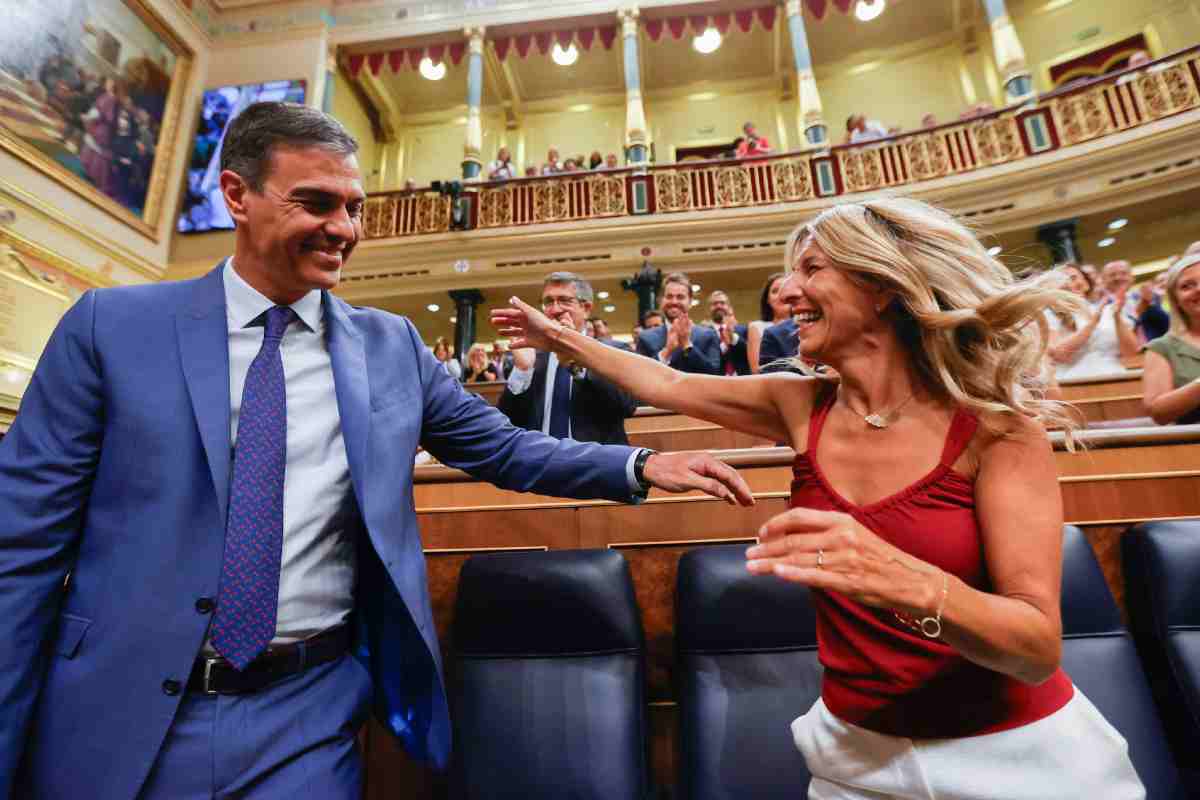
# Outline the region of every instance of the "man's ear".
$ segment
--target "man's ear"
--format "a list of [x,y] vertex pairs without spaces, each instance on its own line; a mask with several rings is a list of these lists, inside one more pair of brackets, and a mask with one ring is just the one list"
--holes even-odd
[[241,225],[248,221],[248,214],[246,206],[246,196],[252,191],[241,176],[230,170],[223,170],[219,177],[219,183],[228,211],[236,224]]

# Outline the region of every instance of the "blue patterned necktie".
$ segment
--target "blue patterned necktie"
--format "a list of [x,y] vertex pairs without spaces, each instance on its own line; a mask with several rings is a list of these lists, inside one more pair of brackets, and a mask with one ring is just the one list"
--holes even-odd
[[560,361],[557,365],[554,379],[551,399],[550,418],[547,435],[560,439],[570,438],[570,420],[572,377],[566,366]]
[[274,306],[266,312],[266,330],[261,348],[247,371],[242,398],[233,463],[230,500],[216,615],[212,625],[211,640],[213,647],[240,671],[265,649],[275,635],[282,547],[284,482],[286,463],[286,392],[280,347],[284,331],[295,315],[290,307]]

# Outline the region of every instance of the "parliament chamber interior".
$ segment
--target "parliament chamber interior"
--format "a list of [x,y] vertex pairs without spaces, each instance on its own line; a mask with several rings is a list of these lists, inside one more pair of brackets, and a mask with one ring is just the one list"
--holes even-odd
[[[327,112],[355,138],[362,191],[360,240],[331,294],[351,305],[406,317],[455,385],[532,430],[655,451],[705,453],[742,475],[755,504],[726,503],[695,488],[677,493],[654,487],[640,503],[505,490],[414,445],[411,491],[454,742],[444,770],[412,756],[378,717],[356,730],[364,798],[794,798],[808,791],[810,768],[787,727],[822,695],[820,590],[747,572],[745,554],[764,524],[792,507],[799,449],[751,423],[744,430],[629,397],[611,432],[574,405],[562,428],[546,386],[589,380],[589,371],[513,346],[490,317],[516,298],[613,347],[738,386],[774,371],[799,371],[796,328],[809,329],[803,290],[787,305],[796,227],[835,207],[912,198],[944,208],[977,237],[987,258],[1022,279],[1058,273],[1096,319],[1047,316],[1046,392],[1073,422],[1049,427],[1062,510],[1061,667],[1121,735],[1148,798],[1200,797],[1200,395],[1200,318],[1187,316],[1200,293],[1200,145],[1200,0],[77,0],[18,9],[0,54],[0,426],[16,459],[23,401],[58,322],[90,291],[205,278],[239,246],[221,180],[226,130],[251,103],[282,100]],[[702,348],[699,331],[713,342],[711,369],[685,365]],[[0,596],[14,569],[0,529]],[[783,351],[767,356],[768,339],[790,325]],[[387,412],[373,394],[368,437]],[[392,386],[407,404],[419,391]]]

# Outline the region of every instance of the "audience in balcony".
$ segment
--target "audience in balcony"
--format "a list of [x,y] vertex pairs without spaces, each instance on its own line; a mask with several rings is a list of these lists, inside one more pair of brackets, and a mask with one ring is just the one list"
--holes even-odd
[[721,372],[725,375],[744,375],[751,374],[747,353],[748,338],[746,325],[738,322],[728,295],[724,291],[716,290],[711,293],[708,299],[709,307],[709,319],[704,324],[712,327],[718,333],[721,355]]
[[921,119],[921,127],[924,129],[928,129],[936,127],[938,123],[936,116],[930,112],[926,112]]
[[692,283],[685,274],[677,272],[664,277],[660,307],[667,324],[643,330],[637,341],[637,352],[681,371],[717,375],[722,374],[720,341],[715,331],[710,328],[694,324],[688,316],[692,303]]
[[457,359],[453,357],[451,349],[444,337],[438,337],[435,341],[433,349],[433,354],[437,361],[439,361],[446,372],[456,379],[461,380],[462,376],[462,368]]
[[1187,424],[1200,423],[1200,251],[1180,258],[1167,272],[1166,291],[1172,310],[1170,330],[1167,334],[1147,344],[1143,375],[1143,402],[1148,413],[1159,424]]
[[870,120],[860,113],[854,113],[847,118],[846,127],[847,133],[845,142],[853,144],[872,141],[890,136],[892,132],[882,123],[876,120]]
[[551,146],[548,150],[546,162],[541,166],[540,175],[551,175],[561,172],[563,168],[558,149]]
[[614,153],[610,153],[605,158],[604,167],[607,169],[616,169],[620,167],[618,156]]
[[[1104,298],[1098,306],[1089,306],[1089,311],[1074,314],[1056,313],[1047,316],[1052,335],[1048,355],[1056,367],[1056,379],[1061,380],[1117,373],[1124,370],[1121,359],[1136,356],[1138,346],[1132,324],[1120,310],[1126,301],[1125,289],[1116,295]],[[1074,264],[1067,264],[1057,268],[1063,279],[1063,287],[1086,300],[1092,288],[1087,275]]]
[[589,163],[588,170],[596,170],[604,167],[604,157],[598,150],[594,150],[589,157]]
[[770,154],[771,150],[768,140],[760,135],[757,131],[754,123],[749,121],[743,124],[743,136],[734,149],[738,158]]
[[959,117],[960,120],[966,120],[992,113],[996,110],[992,104],[985,102],[980,102],[972,105],[962,112]]
[[[750,322],[747,328],[747,359],[751,372],[758,373],[762,371],[762,364],[779,359],[778,355],[766,362],[762,361],[762,348],[765,332],[771,327],[783,324],[790,327],[790,340],[795,341],[795,326],[792,320],[790,307],[783,299],[782,289],[787,277],[785,273],[777,272],[768,277],[760,294],[759,319]],[[788,333],[783,331],[783,339],[788,339]],[[787,357],[795,355],[794,350]]]
[[537,177],[539,174],[538,168],[532,165],[530,165],[525,167],[523,177]]
[[[612,444],[628,444],[623,421],[637,410],[637,401],[610,381],[593,372],[575,369],[563,363],[551,352],[538,352],[531,349],[514,350],[514,367],[497,407],[518,427],[540,431],[554,437]],[[592,308],[593,292],[591,285],[578,275],[568,272],[554,272],[544,278],[541,307],[547,317],[574,331],[584,332]]]
[[581,171],[577,161],[573,158],[568,158],[563,162],[563,166],[560,172],[567,173]]
[[499,380],[498,373],[489,361],[486,349],[482,343],[474,343],[468,351],[467,363],[462,375],[462,383],[473,383],[494,382]]
[[513,164],[507,147],[500,147],[496,159],[489,163],[487,175],[490,180],[504,180],[516,177],[517,173],[516,167]]

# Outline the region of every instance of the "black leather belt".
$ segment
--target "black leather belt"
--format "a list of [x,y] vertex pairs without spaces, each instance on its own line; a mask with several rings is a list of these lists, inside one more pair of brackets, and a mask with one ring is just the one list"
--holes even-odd
[[224,658],[219,656],[197,658],[188,679],[187,691],[209,694],[242,694],[256,691],[282,679],[301,672],[310,667],[336,660],[349,651],[351,637],[348,625],[340,625],[306,640],[269,649],[239,672]]

